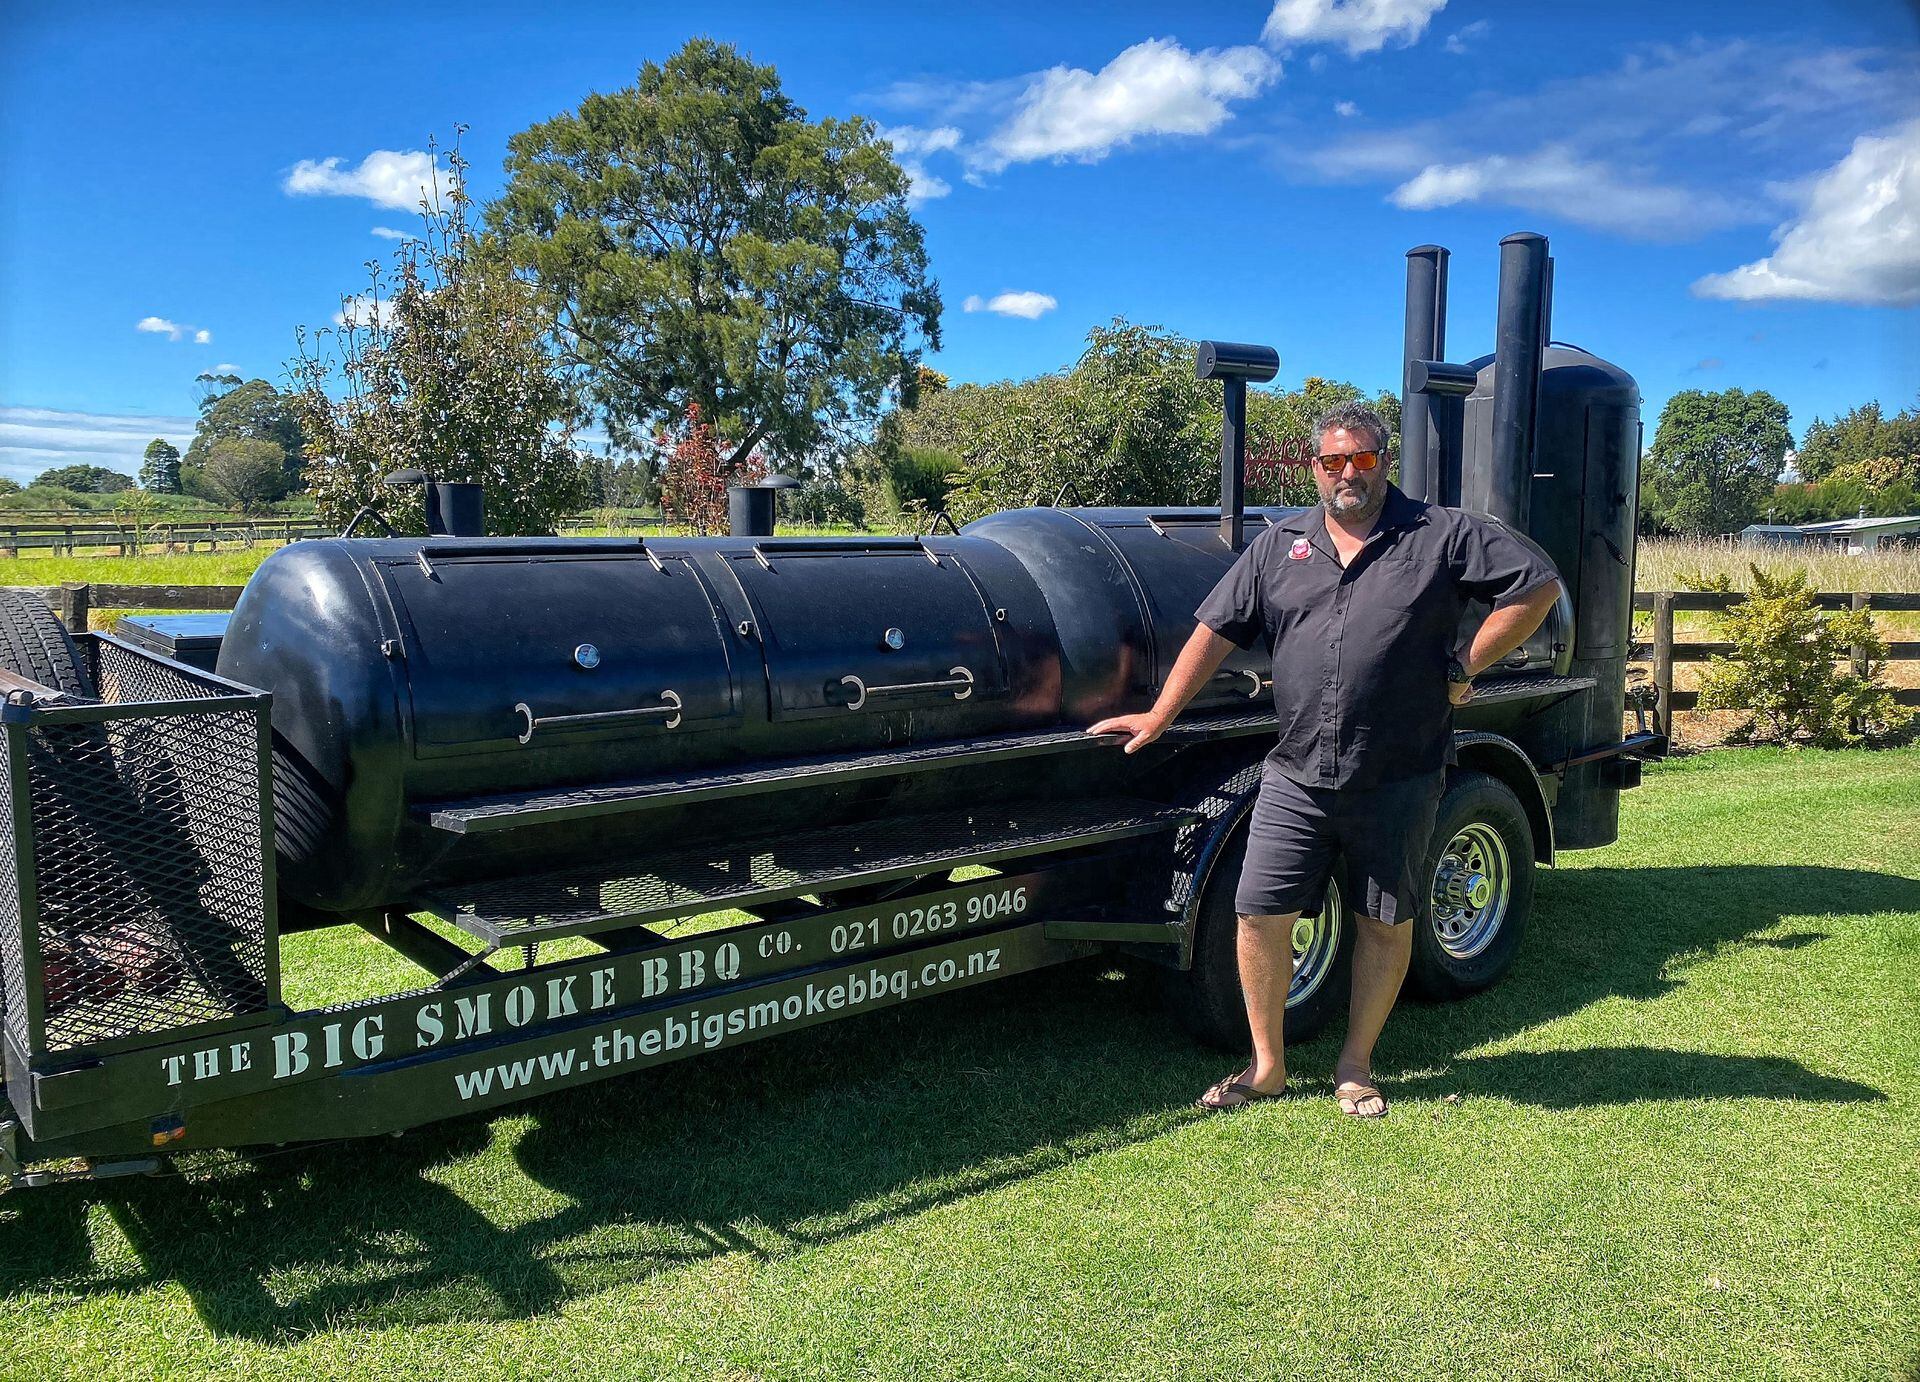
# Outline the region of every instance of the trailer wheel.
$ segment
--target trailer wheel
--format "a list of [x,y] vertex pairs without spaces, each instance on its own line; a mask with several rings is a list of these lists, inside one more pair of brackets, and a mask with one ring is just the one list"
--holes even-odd
[[[1244,820],[1210,872],[1197,914],[1192,967],[1186,971],[1162,970],[1163,994],[1174,1015],[1202,1042],[1241,1053],[1249,1049],[1250,1033],[1238,966],[1237,945],[1238,923],[1233,897],[1245,854],[1246,831]],[[1294,980],[1285,1016],[1285,1038],[1289,1044],[1311,1039],[1346,1002],[1354,927],[1335,883],[1330,883],[1326,905],[1316,917],[1302,916],[1294,926]]]
[[47,687],[91,700],[96,692],[76,644],[55,613],[38,597],[0,588],[0,666]]
[[1427,874],[1431,880],[1426,915],[1417,923],[1409,979],[1417,992],[1431,998],[1453,998],[1484,990],[1502,978],[1515,960],[1530,910],[1534,886],[1534,839],[1524,807],[1508,785],[1481,771],[1453,770],[1438,809]]

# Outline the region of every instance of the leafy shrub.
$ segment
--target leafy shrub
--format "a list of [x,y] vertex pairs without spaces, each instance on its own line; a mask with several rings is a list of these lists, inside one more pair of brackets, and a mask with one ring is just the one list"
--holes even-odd
[[[890,415],[863,470],[870,477],[897,449],[944,453],[960,463],[947,477],[946,508],[960,523],[993,511],[1047,502],[1063,490],[1088,505],[1203,505],[1217,502],[1221,387],[1194,378],[1194,342],[1161,329],[1118,320],[1089,332],[1085,351],[1072,369],[1026,380],[922,390],[918,404]],[[1301,448],[1315,416],[1334,404],[1362,398],[1353,385],[1311,377],[1297,390],[1252,389],[1248,399],[1249,503],[1313,503],[1314,487],[1305,468],[1256,470],[1257,458]],[[1397,435],[1398,399],[1384,394],[1374,402]]]
[[[1886,648],[1866,610],[1825,613],[1814,604],[1812,587],[1801,571],[1774,576],[1755,565],[1750,594],[1721,617],[1720,624],[1735,647],[1734,659],[1715,656],[1702,674],[1698,708],[1748,711],[1750,716],[1733,737],[1750,741],[1807,742],[1826,747],[1850,745],[1890,737],[1907,727],[1913,716],[1895,703],[1884,682]],[[1857,651],[1861,666],[1850,663]]]

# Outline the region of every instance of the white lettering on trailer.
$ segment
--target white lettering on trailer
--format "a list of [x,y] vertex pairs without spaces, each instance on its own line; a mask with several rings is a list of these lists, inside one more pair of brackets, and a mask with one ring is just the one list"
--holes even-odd
[[283,1079],[302,1074],[310,1064],[306,1052],[308,1038],[304,1032],[296,1030],[278,1034],[274,1037],[275,1055],[275,1079]]
[[[799,959],[804,948],[791,924],[764,929],[741,944],[730,940],[684,946],[668,953],[632,955],[594,969],[556,975],[532,975],[520,982],[422,999],[410,1009],[399,1005],[203,1047],[157,1055],[160,1084],[175,1088],[255,1070],[256,1049],[264,1062],[267,1041],[272,1041],[271,1081],[279,1082],[458,1043],[615,1008],[622,1002],[620,970],[639,978],[639,999],[651,999],[737,981],[745,971],[745,946],[762,961]],[[776,1001],[762,1000],[723,1012],[694,1012],[690,1020],[644,1031],[636,1038],[644,1055],[714,1044],[727,1036],[859,1006],[889,992],[900,998],[915,990],[998,969],[998,950],[918,968],[874,968],[840,983]],[[962,897],[894,911],[890,907],[833,925],[824,937],[834,955],[1024,914],[1031,904],[1027,887],[986,888]]]

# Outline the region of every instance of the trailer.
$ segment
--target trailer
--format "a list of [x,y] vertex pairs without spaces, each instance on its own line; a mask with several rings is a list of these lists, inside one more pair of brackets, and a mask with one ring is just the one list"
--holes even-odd
[[[38,602],[0,593],[0,1044],[0,1171],[11,1185],[154,1171],[169,1154],[387,1133],[1115,950],[1158,967],[1173,1011],[1207,1041],[1244,1044],[1231,897],[1263,757],[1275,731],[1269,659],[1237,651],[1162,740],[1132,756],[1084,726],[1152,703],[1206,595],[1253,533],[1298,511],[1244,506],[1244,389],[1274,372],[1271,351],[1208,341],[1196,368],[1223,381],[1222,497],[1218,508],[1033,508],[994,514],[944,538],[778,537],[765,498],[742,498],[725,539],[484,538],[477,493],[435,485],[427,538],[341,536],[289,546],[261,565],[224,629],[193,628],[194,659],[162,627],[74,637]],[[1536,866],[1615,838],[1619,796],[1665,741],[1623,731],[1640,440],[1638,390],[1626,372],[1548,335],[1551,262],[1538,235],[1503,241],[1498,349],[1462,366],[1444,356],[1446,251],[1410,252],[1401,484],[1414,496],[1488,511],[1536,544],[1562,574],[1565,595],[1546,623],[1459,711],[1411,983],[1435,997],[1478,992],[1509,970],[1526,927]],[[283,1000],[283,938],[319,928],[359,928],[418,970],[404,990],[305,1010]],[[1288,1035],[1305,1038],[1343,1003],[1353,918],[1337,894],[1295,929]]]

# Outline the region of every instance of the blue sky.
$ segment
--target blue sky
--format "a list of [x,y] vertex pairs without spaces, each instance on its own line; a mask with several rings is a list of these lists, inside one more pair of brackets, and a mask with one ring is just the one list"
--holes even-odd
[[132,467],[150,436],[190,437],[195,373],[222,365],[280,382],[298,325],[324,325],[412,215],[396,208],[428,138],[464,122],[475,195],[493,194],[507,138],[704,32],[777,66],[789,92],[814,114],[865,114],[889,129],[917,173],[916,206],[948,307],[937,366],[961,381],[1024,376],[1070,364],[1087,329],[1118,314],[1185,332],[1276,345],[1288,384],[1311,374],[1396,385],[1405,249],[1432,240],[1454,249],[1450,355],[1477,354],[1490,341],[1496,239],[1515,228],[1549,233],[1558,265],[1555,334],[1616,360],[1640,378],[1650,420],[1678,388],[1769,388],[1790,404],[1795,427],[1874,397],[1893,409],[1920,399],[1920,33],[1912,6],[1883,2],[1561,5],[1482,0],[1282,0],[1276,5],[668,5],[150,6],[0,0],[0,473],[21,479],[69,459]]

